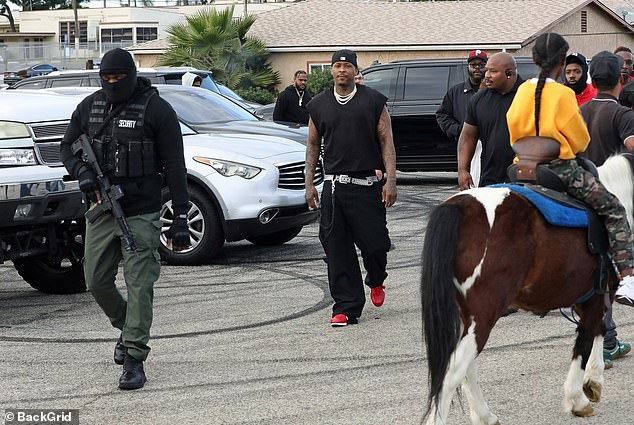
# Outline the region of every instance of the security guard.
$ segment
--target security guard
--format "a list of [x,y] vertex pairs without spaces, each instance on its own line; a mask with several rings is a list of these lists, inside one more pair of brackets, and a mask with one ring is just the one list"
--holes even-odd
[[367,273],[365,284],[370,287],[370,299],[377,308],[383,304],[385,295],[383,284],[386,278],[387,254],[390,242],[386,221],[386,210],[396,202],[396,158],[392,135],[390,118],[386,106],[386,97],[369,87],[355,83],[354,78],[358,73],[357,57],[355,52],[345,49],[333,53],[331,70],[336,86],[317,95],[308,105],[310,115],[305,178],[307,204],[314,209],[319,203],[319,196],[313,182],[322,136],[324,140],[324,167],[327,174],[322,196],[320,229],[319,236],[327,256],[330,291],[335,302],[330,323],[334,328],[356,323],[365,305],[365,293],[355,245],[359,247]]
[[[176,252],[190,247],[190,237],[187,223],[188,197],[182,137],[178,120],[174,111],[147,79],[137,76],[136,66],[131,55],[122,49],[114,49],[104,54],[100,68],[102,89],[84,99],[75,109],[61,145],[61,158],[70,175],[78,179],[80,188],[94,204],[102,201],[95,172],[89,165],[73,154],[72,145],[83,133],[89,137],[101,168],[113,185],[119,185],[124,193],[120,202],[137,247],[137,254],[122,249],[121,231],[113,215],[105,214],[86,226],[84,269],[87,286],[113,326],[121,330],[121,336],[115,347],[114,362],[123,365],[123,372],[119,380],[119,389],[139,389],[146,381],[143,364],[150,350],[148,343],[153,314],[153,286],[159,276],[160,264],[158,251],[161,226],[159,215],[161,204],[162,173],[172,196],[174,219],[166,235]],[[115,276],[122,259],[127,292],[127,301],[115,286]]]

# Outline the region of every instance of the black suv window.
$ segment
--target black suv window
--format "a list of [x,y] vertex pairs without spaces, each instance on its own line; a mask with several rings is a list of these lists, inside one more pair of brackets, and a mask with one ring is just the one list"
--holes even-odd
[[442,99],[446,93],[447,89],[450,68],[447,66],[436,66],[432,67],[406,67],[404,99],[408,100],[419,99]]
[[390,97],[390,92],[389,91],[392,78],[393,70],[392,68],[370,72],[364,75],[364,84],[373,89],[378,91],[387,97]]

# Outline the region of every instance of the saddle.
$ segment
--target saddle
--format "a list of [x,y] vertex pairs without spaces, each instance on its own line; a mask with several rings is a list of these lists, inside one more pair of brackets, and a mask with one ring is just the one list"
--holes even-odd
[[[566,207],[584,211],[587,218],[587,242],[590,252],[600,257],[601,261],[600,271],[595,287],[596,291],[606,287],[600,283],[607,277],[606,270],[613,270],[612,264],[607,252],[609,245],[607,234],[603,219],[588,205],[570,196],[566,193],[564,184],[555,173],[550,170],[545,164],[557,159],[559,155],[560,145],[558,141],[550,138],[532,136],[517,140],[512,146],[518,158],[518,162],[508,167],[507,172],[509,178],[512,183],[523,187]],[[586,158],[578,157],[577,162],[585,169],[598,178],[598,172],[596,166]]]

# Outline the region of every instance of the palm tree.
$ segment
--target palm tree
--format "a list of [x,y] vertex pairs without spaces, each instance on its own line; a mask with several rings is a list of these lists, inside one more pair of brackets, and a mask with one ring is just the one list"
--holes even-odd
[[172,25],[168,29],[170,46],[160,58],[157,64],[168,66],[190,66],[204,70],[211,70],[216,80],[232,89],[247,89],[252,87],[273,88],[279,81],[279,72],[273,71],[268,61],[269,52],[264,43],[258,39],[246,34],[255,21],[255,16],[249,15],[239,18],[233,19],[234,5],[219,12],[214,9],[206,9],[186,18],[185,22]]

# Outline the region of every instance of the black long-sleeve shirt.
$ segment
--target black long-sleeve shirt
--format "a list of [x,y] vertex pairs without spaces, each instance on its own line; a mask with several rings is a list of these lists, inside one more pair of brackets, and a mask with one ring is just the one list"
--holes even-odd
[[311,101],[312,97],[308,90],[304,90],[300,105],[300,97],[294,85],[289,85],[278,97],[273,114],[273,120],[281,122],[290,122],[307,125],[309,120],[309,113],[306,105]]
[[477,92],[471,84],[469,78],[465,82],[457,84],[451,87],[447,92],[440,107],[436,113],[436,118],[440,127],[447,136],[452,140],[457,141],[459,137],[464,121],[466,114],[467,106],[470,99]]
[[[161,172],[164,176],[171,195],[173,207],[175,214],[183,214],[187,212],[189,199],[186,180],[186,168],[184,159],[183,142],[178,119],[172,107],[158,95],[153,95],[148,103],[144,119],[144,132],[147,140],[153,140],[156,144]],[[161,199],[162,179],[160,175],[122,178],[110,177],[111,183],[121,185],[125,196],[120,201],[125,214],[130,216],[159,211],[162,203]],[[73,114],[60,147],[62,161],[72,177],[77,178],[75,173],[81,160],[72,153],[71,145],[82,134],[89,135],[89,118],[94,98],[98,95],[99,91],[85,98],[77,107]],[[139,77],[133,97],[149,90],[155,90],[147,79]],[[107,135],[108,131],[104,130],[103,134]]]

